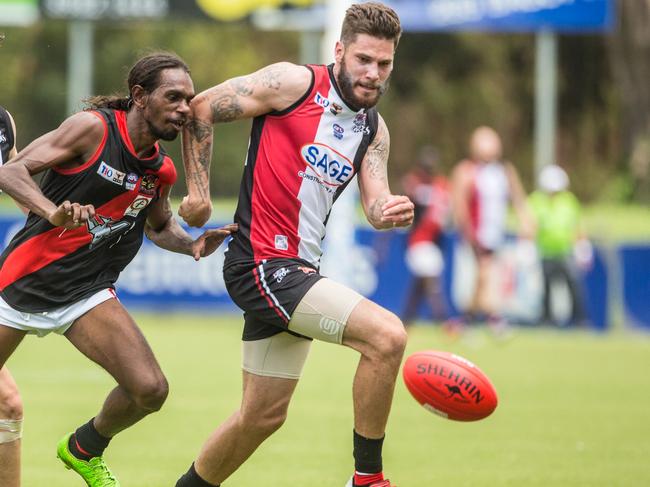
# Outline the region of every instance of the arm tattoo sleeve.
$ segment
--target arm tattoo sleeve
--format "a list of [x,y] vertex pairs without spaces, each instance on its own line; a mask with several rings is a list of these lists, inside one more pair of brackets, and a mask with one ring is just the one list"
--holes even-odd
[[231,85],[237,96],[245,97],[253,95],[255,82],[250,76],[244,76],[232,79],[229,84]]
[[280,89],[281,85],[280,76],[285,70],[285,69],[278,67],[271,67],[264,70],[260,73],[260,83],[265,87],[277,91]]
[[229,122],[235,120],[243,114],[243,110],[236,94],[230,93],[224,93],[219,96],[213,101],[211,103],[212,116],[214,122]]
[[380,197],[375,200],[370,209],[369,214],[369,220],[377,226],[381,225],[382,212],[381,207],[386,203],[387,199],[386,197]]
[[374,179],[387,181],[387,166],[390,143],[388,132],[384,125],[380,123],[377,134],[369,148],[366,156],[365,161],[370,177]]
[[193,139],[200,143],[204,141],[207,137],[211,135],[212,131],[212,125],[203,121],[195,119],[190,119],[187,124],[187,127]]

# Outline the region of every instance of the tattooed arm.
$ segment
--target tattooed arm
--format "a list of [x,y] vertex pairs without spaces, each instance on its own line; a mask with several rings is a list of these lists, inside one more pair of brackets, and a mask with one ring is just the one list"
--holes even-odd
[[231,79],[198,94],[191,102],[192,111],[183,131],[183,161],[185,169],[188,192],[178,213],[191,226],[202,226],[210,218],[211,206],[209,186],[209,173],[212,153],[213,131],[214,124],[259,116],[274,110],[282,110],[289,107],[307,91],[311,82],[311,73],[306,67],[287,63],[278,63],[266,67],[252,74]]
[[367,219],[374,228],[379,229],[408,226],[412,223],[414,214],[414,205],[407,196],[391,194],[388,182],[387,167],[390,145],[390,138],[386,125],[381,116],[379,118],[377,133],[373,141],[370,145],[362,163],[359,175],[359,184],[362,203]]

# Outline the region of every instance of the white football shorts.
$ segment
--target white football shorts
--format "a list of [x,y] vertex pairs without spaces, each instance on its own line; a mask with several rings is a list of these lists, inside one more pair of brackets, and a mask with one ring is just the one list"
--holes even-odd
[[36,313],[28,313],[19,311],[13,308],[9,305],[0,297],[0,324],[9,327],[25,331],[29,334],[35,334],[42,337],[52,332],[59,334],[64,334],[77,319],[90,310],[108,299],[117,298],[113,289],[104,289],[89,297],[69,305],[66,305],[56,309],[44,312]]

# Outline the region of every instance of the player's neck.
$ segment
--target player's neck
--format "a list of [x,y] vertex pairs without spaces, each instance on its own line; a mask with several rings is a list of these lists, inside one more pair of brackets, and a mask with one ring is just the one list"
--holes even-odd
[[151,134],[146,122],[133,108],[127,114],[127,129],[130,140],[137,157],[143,159],[151,156],[155,150],[155,144],[158,139],[152,134]]

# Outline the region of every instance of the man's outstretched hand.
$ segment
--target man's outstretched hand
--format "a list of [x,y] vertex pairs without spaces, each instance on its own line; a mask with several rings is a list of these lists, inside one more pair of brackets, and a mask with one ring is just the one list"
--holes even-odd
[[238,224],[229,224],[219,228],[207,230],[192,243],[192,255],[197,262],[202,257],[207,257],[215,251],[227,237],[238,230]]

